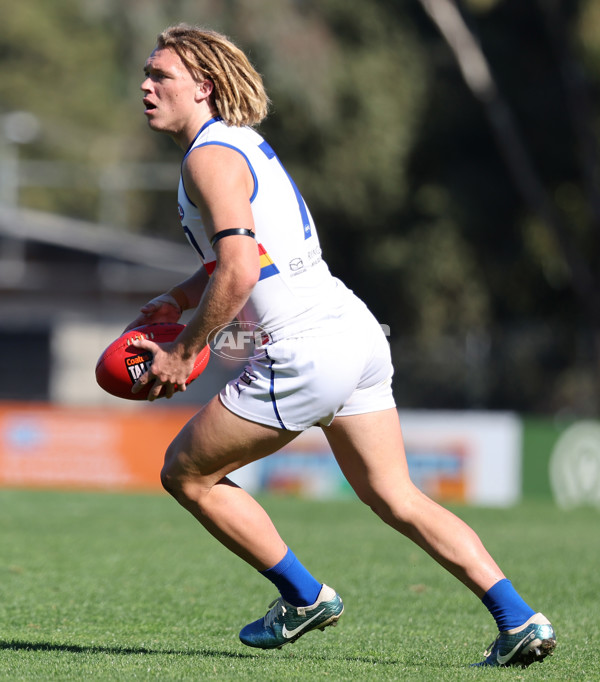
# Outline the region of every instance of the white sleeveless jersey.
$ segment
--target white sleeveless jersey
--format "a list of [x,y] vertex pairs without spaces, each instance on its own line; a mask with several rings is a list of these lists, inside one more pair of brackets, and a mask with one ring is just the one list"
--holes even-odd
[[[230,148],[240,153],[246,161],[254,179],[254,190],[251,197],[251,207],[261,268],[260,277],[244,307],[237,316],[240,321],[257,324],[281,337],[286,335],[285,330],[300,330],[311,321],[318,324],[329,316],[335,309],[351,293],[340,281],[333,277],[323,259],[315,226],[309,211],[295,184],[267,142],[252,128],[227,126],[220,118],[213,118],[204,125],[186,152],[186,157],[195,149],[207,145],[219,145]],[[187,195],[181,178],[178,193],[180,219],[188,240],[198,253],[209,276],[215,268],[216,257],[207,237],[199,211]]]

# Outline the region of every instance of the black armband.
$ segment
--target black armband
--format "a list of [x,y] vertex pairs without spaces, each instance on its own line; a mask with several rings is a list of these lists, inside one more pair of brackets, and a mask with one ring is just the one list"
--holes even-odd
[[214,235],[210,241],[210,245],[214,248],[214,245],[221,239],[225,237],[237,235],[241,235],[248,236],[255,239],[255,233],[251,230],[244,228],[232,228],[219,231]]

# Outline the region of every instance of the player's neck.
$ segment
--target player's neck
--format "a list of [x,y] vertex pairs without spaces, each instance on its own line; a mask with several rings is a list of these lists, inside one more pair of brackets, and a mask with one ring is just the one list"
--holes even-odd
[[211,106],[211,107],[202,108],[188,123],[180,132],[171,134],[172,138],[175,142],[183,151],[187,150],[194,140],[198,133],[207,122],[218,115],[216,108]]

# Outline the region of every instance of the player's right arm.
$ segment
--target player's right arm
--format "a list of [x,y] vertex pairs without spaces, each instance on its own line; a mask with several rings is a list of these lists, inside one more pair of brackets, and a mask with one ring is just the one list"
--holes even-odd
[[203,266],[191,276],[168,291],[150,300],[140,308],[140,314],[125,328],[124,332],[143,325],[159,323],[177,323],[185,309],[196,309],[208,281],[208,276]]
[[254,186],[254,181],[245,160],[238,152],[219,145],[209,145],[193,151],[186,159],[182,171],[187,193],[200,212],[207,237],[211,239],[222,230],[241,228],[245,234],[220,239],[214,246],[216,261],[214,269],[195,310],[186,325],[175,341],[159,345],[148,339],[140,339],[133,342],[135,347],[150,351],[154,356],[151,368],[137,380],[132,389],[133,394],[150,382],[154,384],[148,396],[150,401],[160,397],[170,398],[176,389],[184,390],[196,356],[206,344],[215,329],[232,321],[247,302],[260,276],[260,259],[254,235],[254,223],[250,200]]

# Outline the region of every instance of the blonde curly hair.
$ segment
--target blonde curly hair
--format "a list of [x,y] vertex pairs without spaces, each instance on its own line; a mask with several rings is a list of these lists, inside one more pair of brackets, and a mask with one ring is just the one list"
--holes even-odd
[[179,24],[167,28],[157,36],[157,45],[159,49],[170,48],[177,54],[196,80],[201,81],[208,79],[214,84],[213,97],[217,111],[225,123],[232,126],[257,125],[267,116],[269,101],[261,77],[253,67],[244,53],[225,36],[215,31],[185,24]]

